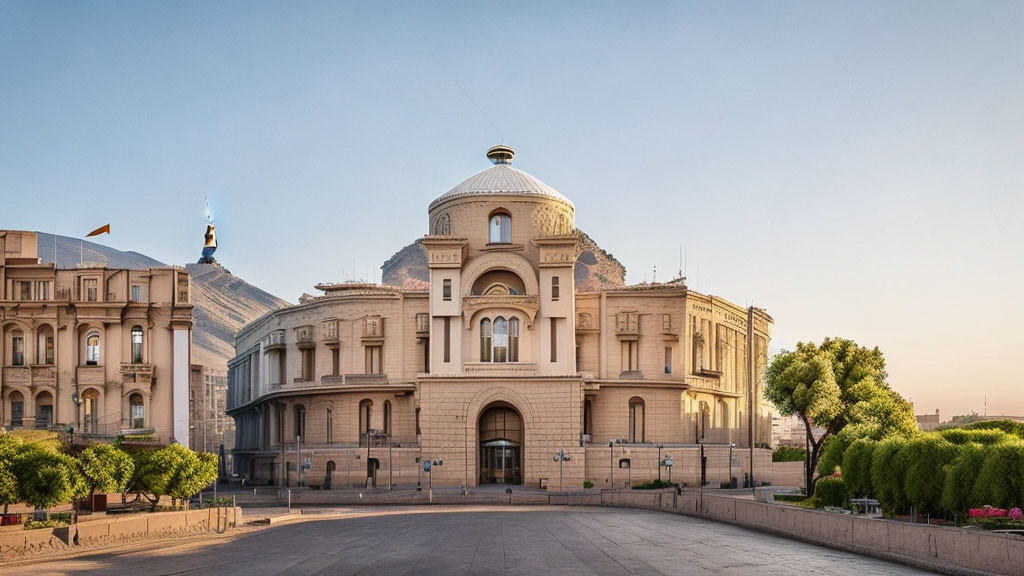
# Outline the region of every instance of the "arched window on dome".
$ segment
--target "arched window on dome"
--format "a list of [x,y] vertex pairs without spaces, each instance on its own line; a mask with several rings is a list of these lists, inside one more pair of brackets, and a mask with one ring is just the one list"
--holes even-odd
[[499,211],[491,214],[489,228],[489,243],[511,243],[511,217],[506,211]]

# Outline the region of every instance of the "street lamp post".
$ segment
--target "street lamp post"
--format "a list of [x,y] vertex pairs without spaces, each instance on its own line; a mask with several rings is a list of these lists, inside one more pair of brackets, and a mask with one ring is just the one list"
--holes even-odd
[[671,477],[672,467],[674,463],[670,455],[666,455],[665,460],[664,458],[663,464],[668,470],[668,483],[671,484]]
[[662,460],[661,455],[663,448],[663,444],[658,442],[657,446],[658,450],[658,483],[661,484],[661,472]]
[[609,458],[610,476],[611,488],[614,489],[614,468],[613,464],[614,450],[614,442],[611,440],[608,441],[609,453]]
[[563,485],[563,462],[567,461],[571,461],[571,456],[564,453],[564,450],[560,449],[553,457],[553,461],[560,463],[559,464],[559,489],[560,491],[564,490]]

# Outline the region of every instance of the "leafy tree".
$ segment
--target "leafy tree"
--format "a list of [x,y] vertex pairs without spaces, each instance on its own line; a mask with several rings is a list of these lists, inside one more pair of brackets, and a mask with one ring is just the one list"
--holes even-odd
[[[879,439],[889,434],[912,434],[917,428],[912,405],[892,390],[886,382],[885,362],[881,350],[862,347],[847,339],[825,339],[820,346],[813,343],[798,343],[795,351],[784,351],[775,357],[766,371],[765,397],[775,405],[783,415],[796,414],[804,424],[811,447],[809,468],[806,479],[808,496],[813,494],[817,479],[814,475],[825,443],[849,425],[857,426],[862,434]],[[816,439],[812,430],[816,427],[825,430]]]
[[845,507],[849,505],[849,497],[842,477],[834,476],[825,476],[819,480],[815,495],[815,499],[823,506]]
[[96,444],[85,448],[79,456],[79,460],[83,478],[91,496],[97,492],[121,492],[125,491],[132,477],[135,465],[131,457],[115,446],[104,444]]
[[843,453],[842,476],[848,493],[855,497],[868,497],[873,495],[873,489],[871,479],[871,465],[873,454],[878,442],[867,438],[862,438],[854,441]]
[[943,510],[952,515],[966,518],[969,509],[976,503],[972,500],[972,496],[978,473],[984,463],[986,447],[979,443],[969,442],[962,445],[960,452],[954,461],[945,467],[942,494],[940,500],[940,504]]
[[780,446],[773,451],[772,458],[773,462],[798,462],[806,460],[806,449],[787,446]]
[[132,490],[146,497],[155,507],[160,496],[167,495],[177,500],[187,500],[214,481],[217,474],[217,460],[214,454],[194,452],[180,445],[175,444],[156,451],[139,450],[132,454],[136,468],[130,484]]
[[15,461],[15,473],[19,481],[20,492],[25,502],[37,508],[45,508],[49,518],[49,508],[85,496],[88,491],[79,469],[78,462],[72,457],[62,453],[41,449],[29,449],[20,454]]
[[1008,508],[1024,502],[1024,441],[1014,439],[1006,442],[989,446],[977,477],[972,495],[973,502]]
[[937,434],[922,434],[909,440],[901,452],[907,463],[906,474],[904,478],[904,488],[907,499],[916,509],[920,513],[936,514],[941,512],[940,502],[944,485],[944,471],[946,466],[954,461],[959,452],[958,447]]
[[15,461],[26,448],[22,440],[15,436],[3,433],[0,437],[0,501],[4,506],[4,513],[7,513],[9,505],[18,503],[22,501],[19,484],[14,465]]
[[1009,420],[986,420],[967,425],[963,428],[970,430],[1000,430],[1009,434],[1017,436],[1024,440],[1024,423],[1017,422]]
[[872,455],[871,468],[871,481],[875,496],[880,502],[886,511],[894,511],[906,509],[906,499],[903,488],[904,480],[908,463],[901,456],[900,452],[907,442],[905,438],[897,436],[892,436],[881,441],[875,448]]

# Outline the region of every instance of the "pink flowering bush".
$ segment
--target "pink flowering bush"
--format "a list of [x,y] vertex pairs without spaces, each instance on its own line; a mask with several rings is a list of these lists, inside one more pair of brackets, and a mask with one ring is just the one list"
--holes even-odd
[[985,517],[986,513],[985,509],[979,508],[970,508],[969,511],[969,517],[976,518]]
[[1017,526],[1024,521],[1024,514],[1018,506],[1008,510],[987,505],[981,508],[970,508],[968,512],[971,524],[978,524],[990,529],[1009,526]]
[[1015,507],[1009,511],[1008,517],[1013,520],[1021,520],[1024,515],[1019,507]]

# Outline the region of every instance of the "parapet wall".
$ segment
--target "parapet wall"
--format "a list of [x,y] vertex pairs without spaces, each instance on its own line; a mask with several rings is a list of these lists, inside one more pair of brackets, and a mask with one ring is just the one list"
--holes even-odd
[[651,509],[690,515],[725,522],[826,546],[888,559],[912,563],[938,570],[974,574],[1024,575],[1024,537],[950,527],[912,524],[862,516],[845,515],[738,498],[690,491],[680,494],[672,490],[638,491],[617,491],[604,491],[600,494],[551,495],[551,504],[612,506]]
[[152,538],[217,533],[236,527],[242,522],[242,509],[238,507],[227,507],[187,511],[145,513],[106,517],[101,519],[91,519],[67,527],[26,530],[21,526],[13,526],[0,529],[0,560],[9,560],[40,553],[70,551],[83,547],[121,543]]

